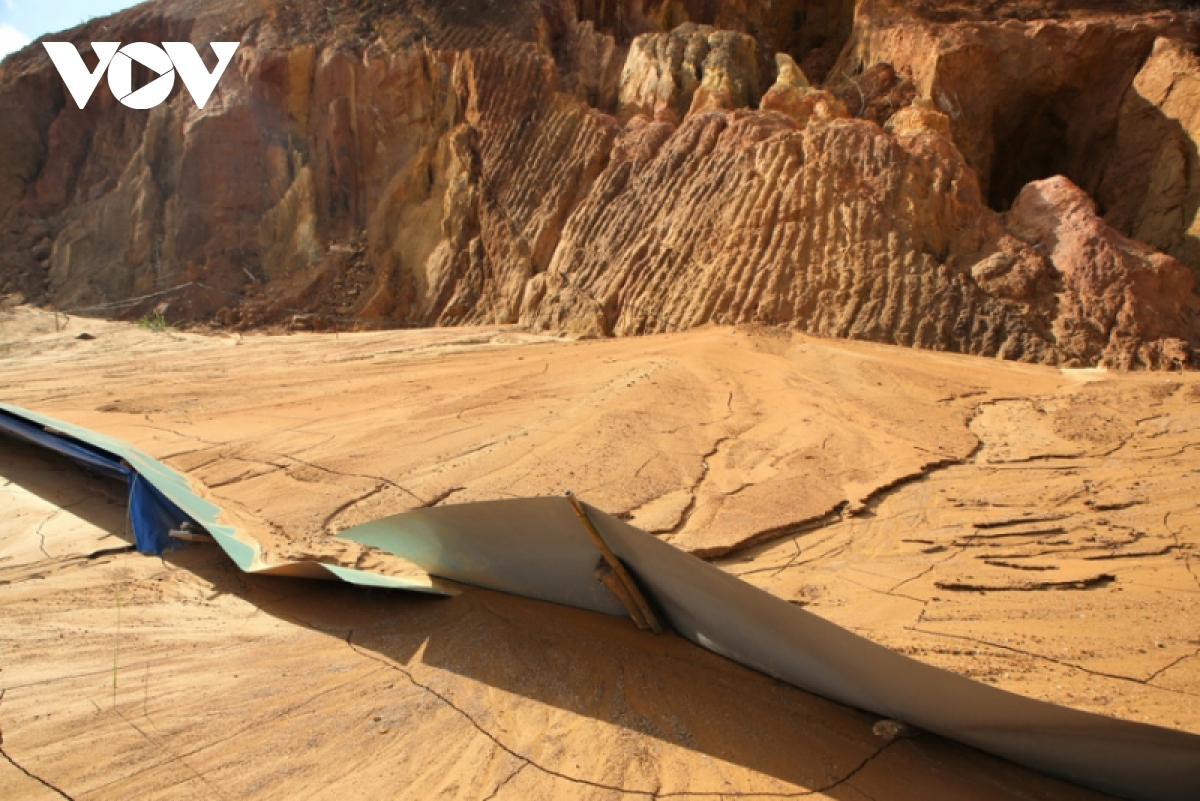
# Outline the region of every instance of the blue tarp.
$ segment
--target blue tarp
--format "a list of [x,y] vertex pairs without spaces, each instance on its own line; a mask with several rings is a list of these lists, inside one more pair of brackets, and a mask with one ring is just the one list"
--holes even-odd
[[169,536],[171,530],[180,528],[185,521],[197,525],[195,521],[148,481],[130,467],[119,457],[90,444],[81,442],[69,436],[24,420],[0,409],[0,432],[60,454],[89,472],[125,483],[127,487],[129,518],[138,552],[149,554],[158,554],[181,547],[182,542]]

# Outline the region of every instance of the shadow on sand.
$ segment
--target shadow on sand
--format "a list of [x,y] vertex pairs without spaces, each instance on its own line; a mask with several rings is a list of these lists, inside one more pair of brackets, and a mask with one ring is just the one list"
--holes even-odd
[[[740,793],[729,785],[687,795],[801,796],[821,792],[848,801],[872,797],[869,792],[901,787],[904,798],[1101,798],[932,735],[890,742],[872,733],[875,717],[814,696],[708,652],[672,634],[657,636],[637,630],[628,620],[470,587],[454,599],[359,587],[341,583],[244,574],[215,546],[190,545],[164,556],[164,560],[205,580],[214,595],[232,595],[281,620],[338,637],[362,657],[380,662],[451,707],[500,748],[555,777],[601,789],[665,798],[652,786],[610,786],[579,778],[582,765],[619,754],[635,762],[639,742],[658,741],[658,759],[685,773],[700,761],[682,752],[698,753],[727,766],[710,773],[718,783],[736,765],[758,776],[745,778],[769,792]],[[0,439],[0,477],[50,501],[87,492],[113,491],[57,456]],[[121,515],[106,514],[87,521],[125,538]],[[499,720],[538,720],[538,732],[504,729]],[[561,738],[552,748],[539,747],[546,736]],[[580,717],[597,723],[579,726]]]

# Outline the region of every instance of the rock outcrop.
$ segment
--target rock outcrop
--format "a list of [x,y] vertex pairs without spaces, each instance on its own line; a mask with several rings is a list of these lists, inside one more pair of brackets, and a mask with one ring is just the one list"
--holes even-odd
[[845,104],[829,92],[813,88],[790,56],[781,53],[777,55],[777,79],[762,99],[761,108],[765,111],[775,111],[785,114],[804,126],[809,120],[825,121],[849,116]]
[[1186,263],[1200,276],[1200,60],[1193,45],[1171,38],[1160,38],[1125,94],[1119,112],[1112,165],[1098,188],[1097,199],[1109,208],[1106,218],[1116,227]]
[[676,123],[692,113],[750,107],[761,95],[758,72],[758,44],[751,36],[688,23],[667,33],[641,35],[633,40],[620,81],[619,117],[626,120],[638,114]]
[[137,315],[166,302],[170,318],[243,326],[302,321],[318,325],[419,325],[501,322],[603,335],[674,330],[710,323],[773,323],[819,334],[1058,364],[1170,368],[1194,363],[1199,334],[1189,270],[1200,273],[1196,105],[1200,16],[1147,0],[1113,9],[1100,2],[1015,3],[826,2],[521,0],[513,3],[356,0],[340,4],[152,2],[61,35],[86,49],[89,41],[241,40],[238,55],[203,112],[180,90],[151,112],[125,109],[103,87],[84,111],[75,107],[39,44],[0,65],[0,290],[87,313]]
[[[843,80],[885,63],[911,77],[920,95],[950,116],[955,142],[978,175],[991,207],[1004,212],[1028,182],[1061,173],[1101,202],[1101,210],[1122,232],[1168,250],[1200,276],[1200,253],[1181,241],[1191,221],[1150,219],[1178,206],[1175,199],[1196,188],[1185,153],[1196,153],[1195,89],[1200,73],[1192,48],[1200,41],[1200,23],[1195,15],[1170,10],[1186,4],[1159,3],[1155,13],[1127,13],[1154,9],[1151,3],[1068,2],[1028,4],[962,3],[934,10],[934,4],[916,4],[914,13],[897,14],[894,3],[884,3],[892,12],[860,17],[835,71]],[[1147,180],[1155,166],[1147,160],[1167,148],[1159,170],[1179,177]]]
[[1028,184],[1020,193],[1006,219],[1010,230],[1047,257],[1059,279],[1058,308],[1053,331],[1058,348],[1075,364],[1098,364],[1123,369],[1142,367],[1178,367],[1188,364],[1188,343],[1174,339],[1172,333],[1194,329],[1200,314],[1192,289],[1193,278],[1189,271],[1175,259],[1117,233],[1097,216],[1094,201],[1066,178],[1058,177]]

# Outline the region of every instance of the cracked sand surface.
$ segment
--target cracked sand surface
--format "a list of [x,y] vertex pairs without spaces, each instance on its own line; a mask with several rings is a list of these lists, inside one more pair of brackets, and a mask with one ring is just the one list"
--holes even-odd
[[718,329],[641,339],[571,342],[501,329],[448,329],[339,336],[225,337],[151,333],[125,326],[86,321],[104,335],[85,343],[71,338],[83,321],[55,337],[50,316],[18,308],[8,324],[12,344],[0,388],[3,398],[122,438],[202,482],[218,503],[262,522],[257,533],[276,554],[334,548],[325,535],[336,529],[448,498],[454,502],[560,493],[568,489],[697,555],[717,556],[807,525],[845,504],[858,508],[875,492],[935,464],[967,458],[978,442],[966,425],[981,393],[992,393],[1003,380],[1049,391],[1063,382],[1056,372],[1023,366],[913,354],[898,364],[889,349],[829,346],[817,340]]
[[[530,798],[715,798],[734,793],[757,798],[877,798],[1088,799],[1101,798],[932,736],[886,743],[870,731],[875,719],[788,687],[670,636],[641,633],[624,620],[472,588],[447,601],[325,583],[243,575],[213,548],[191,548],[162,560],[130,553],[99,556],[72,570],[63,556],[39,578],[24,574],[12,547],[29,539],[29,519],[0,521],[0,597],[11,633],[0,646],[0,718],[6,762],[0,760],[0,797],[11,798]],[[17,445],[0,452],[5,508],[44,512],[64,486],[102,496],[102,486],[32,448]],[[63,554],[84,555],[110,543],[124,522],[120,504],[103,504],[86,519],[67,512],[55,542]]]
[[[1196,479],[1200,466],[1200,376],[1076,373],[941,354],[725,328],[641,339],[569,342],[500,329],[243,338],[151,333],[120,324],[76,320],[55,335],[51,316],[21,308],[7,313],[0,397],[122,438],[203,482],[215,500],[248,519],[274,555],[319,554],[348,564],[401,570],[382,555],[328,537],[347,525],[422,505],[562,492],[565,488],[789,600],[909,655],[1025,694],[1109,714],[1200,732],[1200,576]],[[644,636],[626,622],[473,589],[448,602],[240,574],[211,550],[195,546],[164,561],[135,554],[86,555],[125,543],[123,510],[99,487],[7,442],[0,455],[6,507],[19,509],[0,524],[0,601],[16,631],[0,652],[0,730],[12,761],[73,797],[314,797],[404,787],[408,797],[545,798],[761,793],[759,797],[912,798],[1097,797],[928,736],[885,745],[869,731],[874,719],[788,688],[672,638]],[[0,759],[0,796],[58,797]],[[1047,588],[1101,575],[1113,576],[1085,590]]]
[[862,512],[815,533],[739,554],[721,566],[762,587],[903,653],[1020,693],[1101,713],[1200,732],[1200,583],[1196,549],[1200,541],[1200,511],[1195,490],[1200,476],[1200,393],[1193,376],[1111,376],[1047,397],[999,401],[981,410],[970,425],[984,444],[970,462],[945,468],[888,494]]

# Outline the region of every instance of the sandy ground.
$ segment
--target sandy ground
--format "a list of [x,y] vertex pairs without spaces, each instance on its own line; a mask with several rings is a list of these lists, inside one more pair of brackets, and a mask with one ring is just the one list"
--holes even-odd
[[[1200,732],[1200,508],[1200,375],[1074,373],[965,357],[725,328],[639,339],[571,342],[504,329],[450,329],[345,335],[205,336],[76,319],[56,333],[53,316],[21,307],[0,312],[0,398],[123,438],[201,482],[218,502],[248,520],[273,557],[308,555],[389,571],[388,558],[330,538],[341,527],[422,505],[575,491],[585,499],[820,615],[912,656],[1018,692],[1097,712]],[[1,798],[70,797],[614,798],[620,795],[875,798],[1096,798],[929,735],[889,743],[870,733],[874,719],[777,683],[675,639],[639,633],[627,622],[475,589],[442,601],[305,581],[242,576],[212,548],[193,547],[164,559],[104,551],[127,544],[119,494],[39,452],[5,442],[0,448],[0,596],[7,636],[0,643]]]

